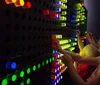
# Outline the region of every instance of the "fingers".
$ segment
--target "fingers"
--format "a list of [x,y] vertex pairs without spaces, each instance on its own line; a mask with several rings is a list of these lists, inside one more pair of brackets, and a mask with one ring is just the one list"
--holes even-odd
[[67,61],[65,57],[63,55],[62,58],[61,58],[63,63],[66,64],[67,64]]
[[75,30],[75,33],[80,34],[80,30]]
[[90,34],[86,34],[86,38],[90,41],[92,37],[91,36]]
[[92,35],[92,33],[91,32],[87,32],[87,34]]
[[97,47],[97,42],[96,38],[91,34],[93,33],[88,33],[86,36],[90,43],[95,46]]

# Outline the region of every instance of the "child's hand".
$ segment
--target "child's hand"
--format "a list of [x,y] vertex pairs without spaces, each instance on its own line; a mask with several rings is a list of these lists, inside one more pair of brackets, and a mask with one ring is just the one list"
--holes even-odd
[[98,44],[96,38],[93,36],[91,32],[90,32],[86,34],[86,36],[88,40],[91,44],[97,48],[98,48]]
[[66,56],[66,54],[62,57],[62,61],[67,67],[69,64],[73,64],[74,62],[71,56],[67,54]]
[[81,36],[80,35],[80,30],[76,30],[73,32],[75,32],[77,37]]
[[75,30],[75,33],[78,35],[80,35],[80,30]]

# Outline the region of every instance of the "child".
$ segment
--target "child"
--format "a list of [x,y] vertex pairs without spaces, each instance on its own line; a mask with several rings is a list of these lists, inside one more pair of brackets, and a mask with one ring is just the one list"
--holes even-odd
[[[82,57],[79,55],[73,54],[75,53],[68,52],[62,49],[60,45],[58,40],[54,40],[55,43],[56,41],[56,44],[55,49],[61,53],[65,55],[63,56],[62,60],[65,64],[65,66],[66,64],[70,73],[71,77],[73,80],[75,84],[76,85],[100,85],[100,79],[99,81],[100,77],[100,56],[96,57],[95,56],[93,57]],[[88,78],[86,83],[78,74],[76,70],[73,65],[73,60],[79,63],[87,64],[92,65],[94,65],[98,67],[96,69],[90,77],[89,80]],[[92,45],[95,46],[96,50],[97,48],[100,53],[100,46],[99,42],[97,42],[94,38],[94,36],[90,33],[88,33],[87,36]]]
[[[91,42],[89,37],[88,36],[91,36],[89,35],[93,36],[94,39],[97,43],[97,41],[93,35],[91,34],[93,33],[87,33],[87,37],[87,38],[85,39],[89,39],[87,40],[91,43],[85,46],[84,45],[81,39],[80,38],[80,32],[81,31],[77,30],[75,32],[77,35],[78,43],[79,51],[80,49],[79,55],[84,58],[85,56],[85,58],[90,57],[95,57],[99,55],[99,50],[98,52],[97,48],[94,48],[96,47],[91,44],[93,42]],[[84,64],[79,63],[75,62],[74,65],[77,70],[79,75],[86,81],[86,80],[91,74],[94,70],[95,70],[96,66]]]

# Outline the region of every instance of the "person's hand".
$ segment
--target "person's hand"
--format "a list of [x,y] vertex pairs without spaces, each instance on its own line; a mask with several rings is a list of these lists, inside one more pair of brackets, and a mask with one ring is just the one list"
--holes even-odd
[[71,56],[67,54],[64,54],[63,58],[62,56],[62,61],[66,66],[70,66],[69,65],[74,63],[74,62]]
[[80,30],[75,30],[75,33],[78,35],[80,35]]
[[92,34],[91,32],[88,32],[86,35],[87,38],[90,43],[97,48],[99,47],[99,46],[96,39]]
[[79,37],[81,33],[80,34],[80,30],[76,30],[73,32],[75,32],[77,37]]

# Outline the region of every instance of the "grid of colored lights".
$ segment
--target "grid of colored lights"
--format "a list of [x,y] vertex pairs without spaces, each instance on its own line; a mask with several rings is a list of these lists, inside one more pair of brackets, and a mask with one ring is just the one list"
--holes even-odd
[[26,2],[23,0],[5,0],[6,4],[14,4],[15,7],[20,7],[27,8],[31,8],[31,2],[27,0],[27,2]]
[[[50,58],[46,60],[41,62],[42,63],[37,63],[36,65],[32,65],[24,69],[20,70],[16,70],[14,74],[9,74],[5,77],[7,78],[1,79],[0,84],[1,85],[7,85],[9,81],[15,82],[16,83],[17,78],[22,78],[23,79],[25,75],[28,75],[32,73],[30,72],[33,72],[45,65],[46,65],[54,61],[54,57]],[[28,78],[23,82],[19,82],[19,84],[18,85],[30,84],[31,83],[31,79],[29,78]]]
[[67,49],[69,51],[73,51],[75,49],[75,45],[77,45],[77,42],[73,41],[70,40],[72,39],[59,39],[59,42],[62,48],[63,49]]
[[[54,61],[52,63],[52,68],[51,73],[52,71],[51,80],[51,85],[57,85],[58,82],[59,84],[59,82],[63,77],[61,74],[68,68],[62,63],[61,58],[63,55],[64,54],[58,53],[54,48],[52,54],[54,58]],[[63,50],[64,49],[65,49],[72,52],[75,48],[75,45],[77,45],[77,41],[76,43],[77,39],[77,38],[68,39],[64,39],[63,40],[62,35],[52,35],[52,39],[58,39],[60,44]],[[57,44],[53,44],[52,47],[55,45]],[[59,36],[61,37],[58,37]]]
[[[52,35],[52,39],[57,39],[58,38],[59,39],[59,42],[62,48],[62,49],[67,49],[68,51],[72,51],[75,50],[75,45],[77,45],[77,42],[76,41],[77,41],[77,38],[72,38],[72,39],[62,39],[62,37],[59,37],[59,38],[57,36],[59,36],[59,35]],[[55,45],[55,43],[52,44],[52,45]],[[60,36],[61,36],[61,35]]]
[[61,74],[65,71],[67,67],[62,63],[61,58],[61,57],[64,55],[59,53],[59,55],[55,49],[53,52],[54,61],[52,63],[52,68],[51,73],[52,71],[51,80],[51,85],[57,85],[58,82],[59,84],[59,82],[63,77]]
[[[62,39],[62,35],[52,35],[52,39]],[[72,38],[65,41],[73,42],[76,42],[77,40],[76,36],[75,38]]]
[[51,18],[58,18],[59,16],[56,12],[48,10],[49,9],[45,9],[44,11],[43,9],[43,15],[47,16]]
[[66,18],[67,12],[66,11],[67,7],[66,2],[67,4],[67,0],[60,0],[56,2],[57,7],[58,7],[60,8],[56,8],[56,13],[57,11],[60,15],[59,14],[59,19],[61,22],[61,27],[66,27],[67,16]]
[[84,25],[84,20],[86,19],[85,12],[85,10],[82,4],[81,3],[77,3],[76,6],[76,11],[77,9],[76,14],[77,12],[76,18],[76,22],[80,21],[82,25],[83,23]]
[[82,3],[77,3],[75,6],[75,10],[72,14],[71,17],[71,21],[69,21],[73,24],[75,24],[75,28],[78,29],[79,29],[79,26],[85,24],[85,20],[86,18],[85,13],[85,9]]

